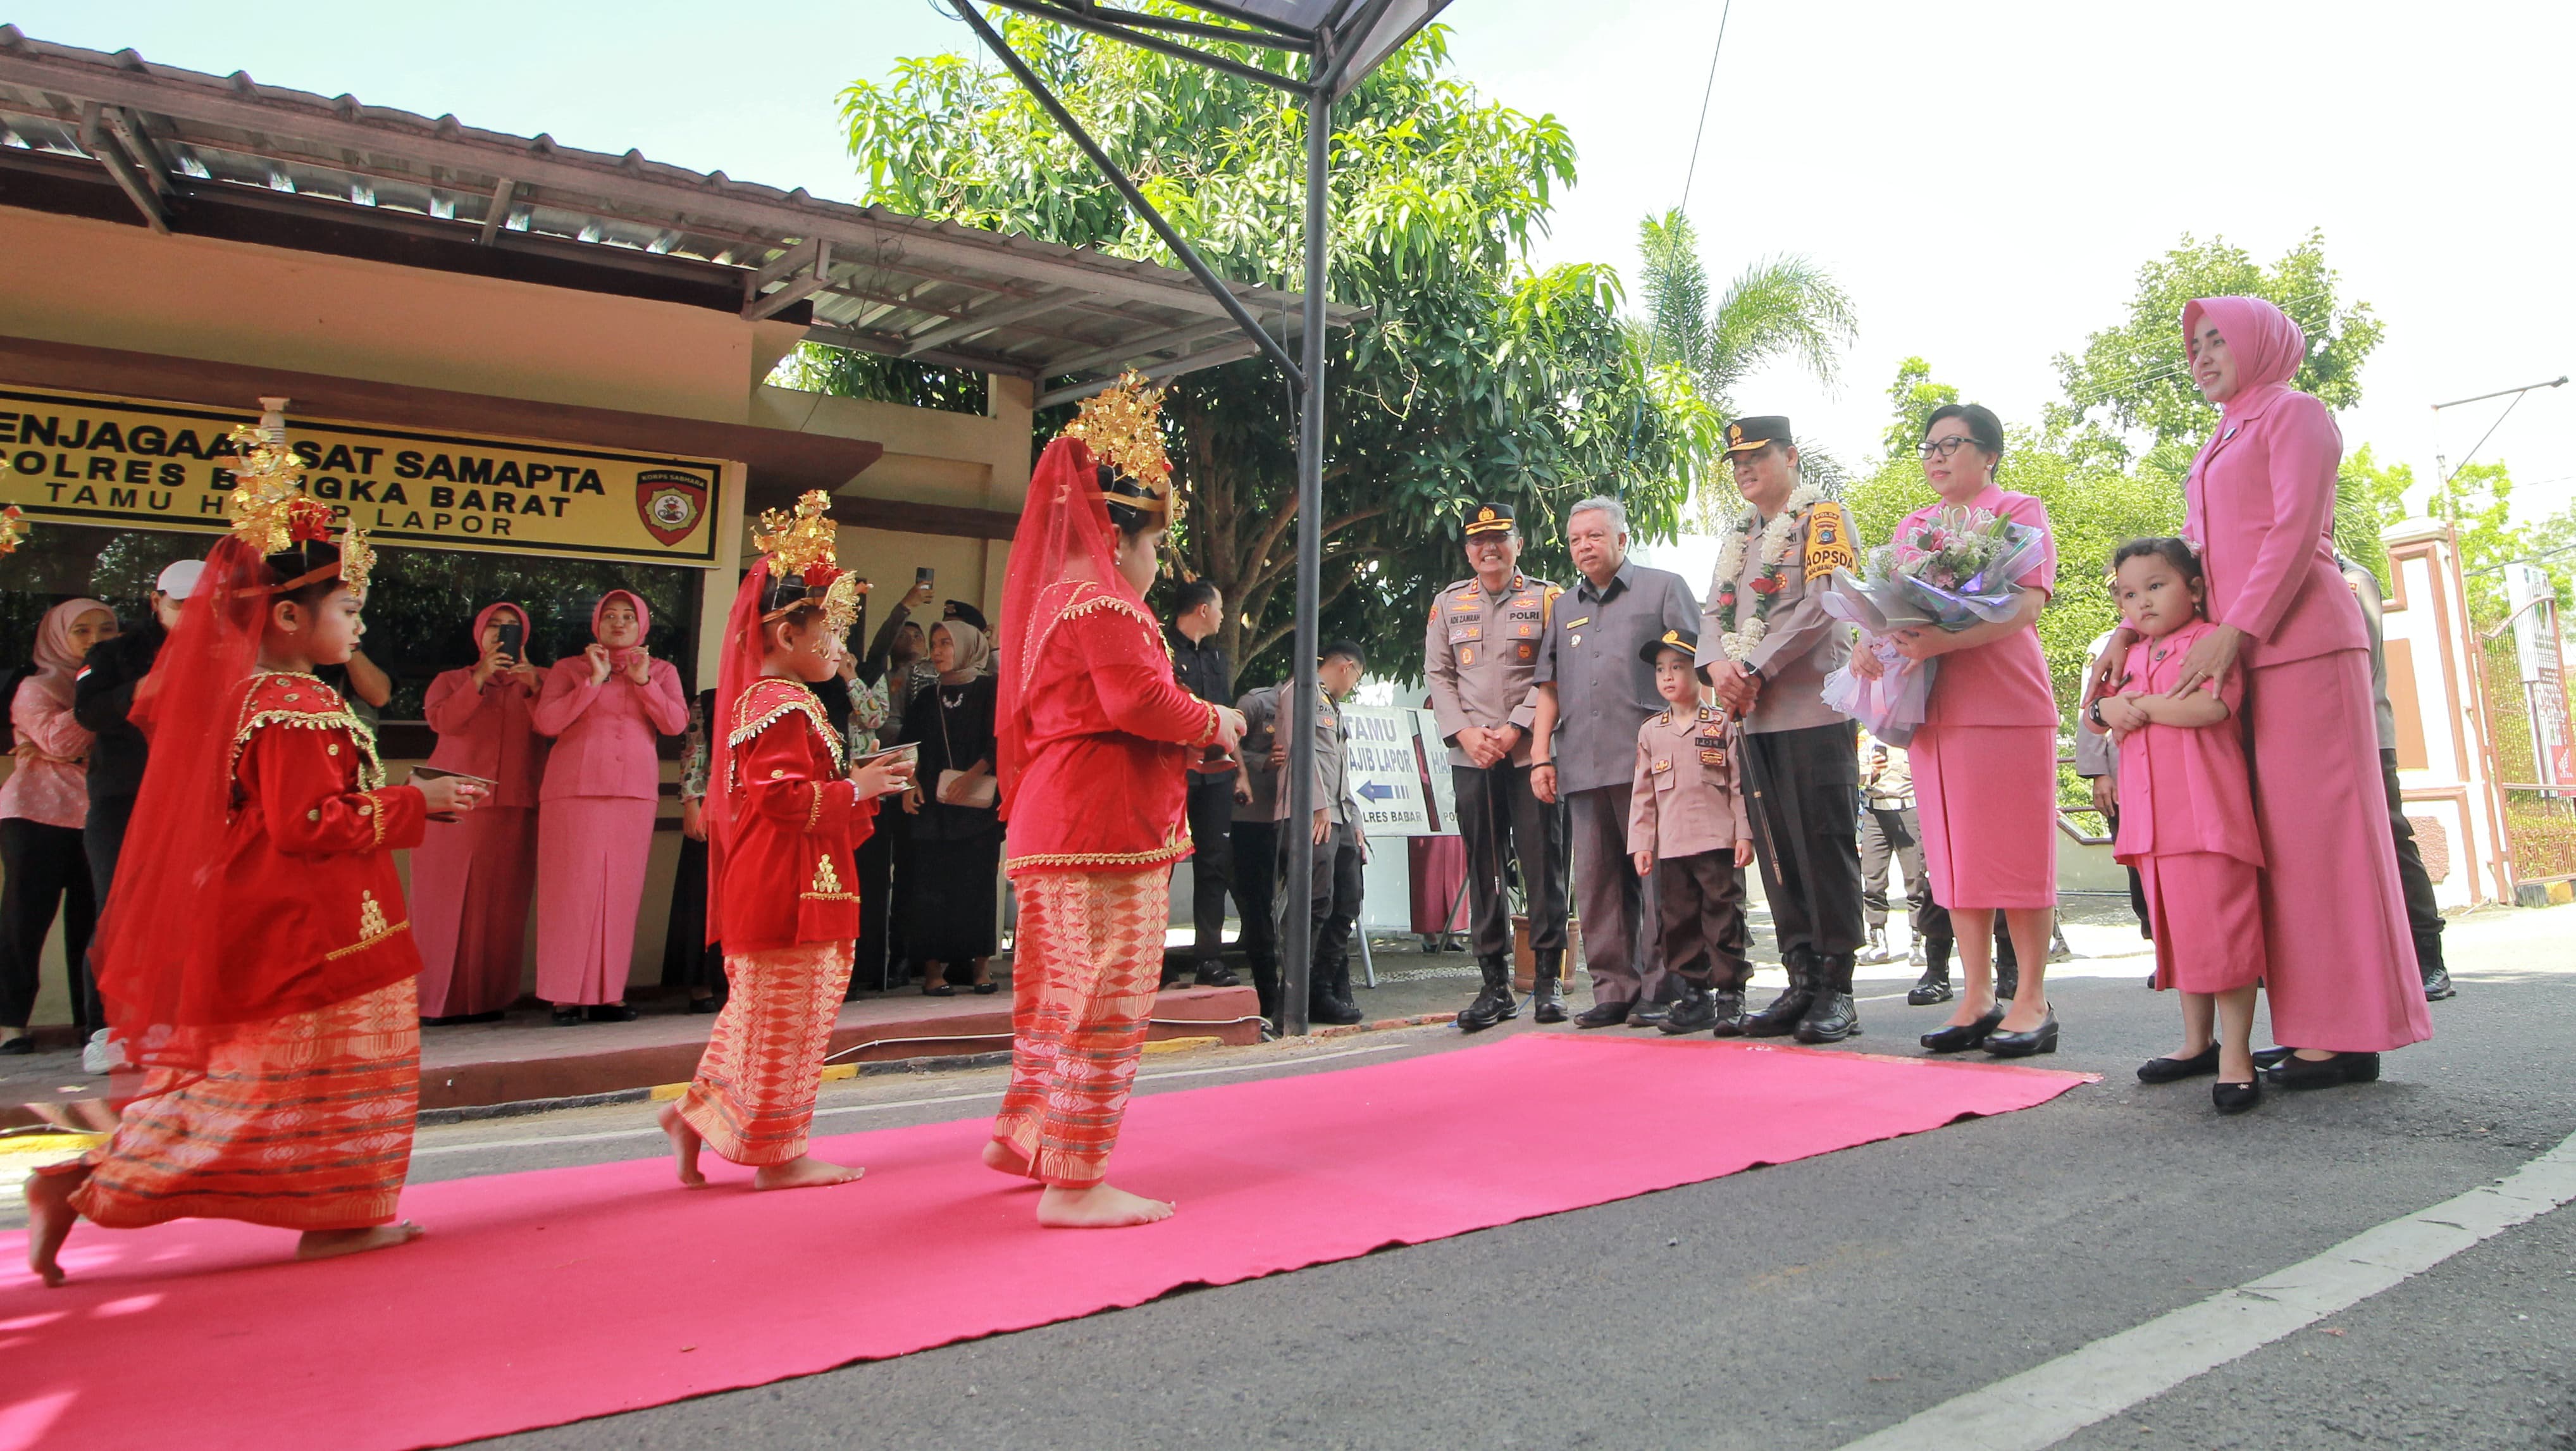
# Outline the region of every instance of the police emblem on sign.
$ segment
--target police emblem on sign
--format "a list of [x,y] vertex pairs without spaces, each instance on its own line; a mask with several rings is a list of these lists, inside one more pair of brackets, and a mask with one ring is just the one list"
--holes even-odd
[[702,476],[674,470],[647,470],[638,475],[636,487],[638,513],[646,529],[664,546],[676,545],[693,533],[705,516],[708,489]]

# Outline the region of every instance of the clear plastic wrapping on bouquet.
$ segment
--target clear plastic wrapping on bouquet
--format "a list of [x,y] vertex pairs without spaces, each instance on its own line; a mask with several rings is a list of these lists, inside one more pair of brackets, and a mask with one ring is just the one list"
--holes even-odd
[[1874,738],[1895,746],[1906,747],[1922,722],[1939,660],[1911,661],[1896,652],[1893,642],[1881,637],[1862,641],[1857,648],[1870,651],[1883,667],[1878,678],[1865,677],[1845,666],[1831,673],[1822,684],[1821,699],[1828,706],[1858,721]]
[[1821,602],[1827,612],[1879,636],[1899,629],[1930,627],[1953,631],[2010,617],[2017,605],[2017,579],[2033,565],[2047,545],[2043,531],[1982,511],[1955,506],[1938,511],[1907,536],[1870,551],[1866,578],[1838,569]]

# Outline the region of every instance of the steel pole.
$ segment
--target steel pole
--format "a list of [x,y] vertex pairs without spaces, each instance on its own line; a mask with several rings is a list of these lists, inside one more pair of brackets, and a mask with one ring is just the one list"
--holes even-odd
[[[1300,430],[1297,481],[1297,552],[1295,581],[1291,750],[1288,757],[1288,889],[1293,895],[1286,925],[1280,1011],[1285,1034],[1308,1032],[1313,955],[1312,901],[1315,846],[1312,835],[1318,695],[1322,459],[1324,443],[1324,409],[1327,165],[1332,106],[1330,91],[1319,85],[1307,98],[1304,336],[1298,389]],[[1311,71],[1319,81],[1327,68],[1320,53]]]

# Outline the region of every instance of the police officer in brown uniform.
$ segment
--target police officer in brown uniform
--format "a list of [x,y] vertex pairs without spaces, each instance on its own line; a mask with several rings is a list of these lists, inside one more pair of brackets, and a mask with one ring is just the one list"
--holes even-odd
[[1566,839],[1563,807],[1538,800],[1530,785],[1537,699],[1534,683],[1538,654],[1561,589],[1516,569],[1523,542],[1510,505],[1486,502],[1471,510],[1464,527],[1464,547],[1474,575],[1439,592],[1429,610],[1424,665],[1437,726],[1449,746],[1459,829],[1467,855],[1473,945],[1482,979],[1482,992],[1456,1019],[1463,1032],[1484,1029],[1519,1014],[1511,983],[1512,923],[1503,881],[1506,850],[1517,863],[1526,900],[1535,970],[1533,1016],[1541,1023],[1564,1022],[1562,968],[1566,942]]
[[1849,520],[1841,506],[1799,481],[1797,453],[1786,417],[1736,419],[1727,428],[1726,450],[1747,509],[1735,525],[1720,532],[1721,551],[1703,615],[1697,660],[1719,699],[1741,722],[1739,760],[1751,803],[1756,847],[1789,987],[1767,1008],[1716,1028],[1718,1035],[1795,1036],[1806,1042],[1837,1042],[1861,1031],[1850,991],[1856,954],[1865,941],[1857,825],[1859,780],[1856,724],[1821,701],[1822,681],[1848,660],[1850,628],[1822,610],[1825,580],[1858,560]]

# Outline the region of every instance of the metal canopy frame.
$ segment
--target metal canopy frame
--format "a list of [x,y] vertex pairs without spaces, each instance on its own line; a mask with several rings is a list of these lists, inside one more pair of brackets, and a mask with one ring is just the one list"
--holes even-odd
[[[1118,8],[1095,0],[989,0],[1002,8],[1060,23],[1287,92],[1305,102],[1306,125],[1303,309],[1299,358],[1267,331],[1008,43],[975,0],[955,0],[956,13],[1226,311],[1243,337],[1242,344],[1274,361],[1292,384],[1299,427],[1291,721],[1292,746],[1315,741],[1318,711],[1321,478],[1324,431],[1328,150],[1334,101],[1449,3],[1445,0],[1183,0],[1194,9],[1234,24],[1201,23]],[[1311,984],[1314,772],[1294,750],[1288,763],[1288,885],[1279,1008],[1283,1033],[1307,1033]],[[1200,50],[1174,36],[1243,45],[1281,57],[1304,56],[1303,77]]]
[[[410,265],[523,276],[739,311],[746,320],[808,325],[811,341],[941,366],[1060,384],[1042,404],[1098,390],[1130,366],[1157,379],[1236,360],[1256,350],[1236,334],[1238,316],[1261,317],[1280,340],[1303,328],[1303,300],[1280,290],[1236,285],[1220,300],[1185,272],[1088,250],[826,200],[625,155],[592,152],[409,112],[149,62],[131,50],[111,54],[46,42],[0,24],[0,180],[24,180],[14,204],[139,222],[157,232],[199,232],[399,260]],[[1344,307],[1329,314],[1341,326],[1358,314]]]

